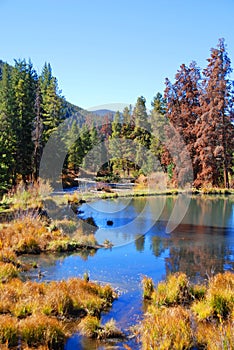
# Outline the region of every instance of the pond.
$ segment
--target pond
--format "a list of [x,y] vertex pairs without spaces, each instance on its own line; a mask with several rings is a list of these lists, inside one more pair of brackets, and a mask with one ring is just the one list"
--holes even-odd
[[[197,282],[214,273],[221,272],[228,270],[234,271],[234,197],[206,197],[198,195],[193,197],[160,196],[139,198],[124,198],[100,200],[83,204],[80,208],[79,218],[93,217],[98,227],[95,233],[97,240],[101,243],[107,239],[115,245],[110,249],[99,249],[96,253],[89,256],[77,253],[70,255],[63,254],[56,256],[41,255],[37,258],[45,280],[59,280],[71,277],[82,277],[85,272],[89,273],[91,280],[103,283],[109,283],[120,292],[120,296],[114,303],[110,312],[102,316],[102,321],[105,322],[113,317],[121,329],[127,332],[129,328],[141,319],[144,309],[142,301],[141,279],[145,275],[152,277],[155,283],[163,279],[170,273],[181,271],[185,272],[193,282]],[[65,350],[81,349],[85,350],[104,349],[125,349],[122,343],[113,344],[97,343],[76,334],[67,341]],[[130,340],[126,343],[134,349],[140,349],[140,345],[134,340]]]

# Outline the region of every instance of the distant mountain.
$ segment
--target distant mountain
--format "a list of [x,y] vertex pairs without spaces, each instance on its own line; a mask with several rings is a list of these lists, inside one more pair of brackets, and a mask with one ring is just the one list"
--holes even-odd
[[114,117],[114,116],[116,112],[111,110],[105,109],[101,109],[99,110],[91,111],[91,113],[96,115],[100,116],[104,117],[102,116]]
[[81,126],[86,122],[87,118],[91,117],[92,115],[92,113],[83,109],[82,108],[71,103],[65,100],[67,99],[63,98],[62,97],[62,102],[64,109],[63,111],[65,119],[70,118],[72,117],[78,121],[80,126]]

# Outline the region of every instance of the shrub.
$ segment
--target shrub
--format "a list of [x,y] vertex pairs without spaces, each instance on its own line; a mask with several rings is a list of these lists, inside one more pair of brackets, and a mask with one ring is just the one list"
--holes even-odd
[[226,272],[223,274],[218,274],[211,279],[208,287],[206,299],[208,304],[212,307],[214,316],[218,316],[223,318],[227,318],[231,314],[234,309],[234,274],[230,272]]
[[207,287],[203,285],[190,285],[185,274],[179,273],[168,276],[165,282],[160,282],[155,290],[153,290],[140,331],[143,348],[144,350],[153,349],[165,350],[176,349],[192,349],[195,345],[195,349],[220,350],[218,349],[229,350],[234,349],[234,274],[230,272],[226,272],[210,278]]

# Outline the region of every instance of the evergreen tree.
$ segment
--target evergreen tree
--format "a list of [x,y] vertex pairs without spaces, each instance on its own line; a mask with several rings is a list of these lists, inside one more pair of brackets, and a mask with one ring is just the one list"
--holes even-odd
[[[166,78],[166,83],[165,96],[167,104],[166,113],[166,117],[177,132],[173,132],[173,130],[170,126],[166,126],[167,148],[171,151],[177,147],[178,151],[174,152],[174,158],[167,155],[167,165],[171,167],[172,163],[177,164],[176,172],[174,175],[174,180],[186,182],[186,177],[189,182],[190,172],[190,167],[188,163],[190,161],[187,156],[188,151],[193,165],[195,176],[197,175],[197,160],[195,156],[194,143],[196,139],[194,128],[196,122],[199,116],[200,110],[199,100],[200,94],[199,82],[200,78],[200,72],[195,62],[192,62],[189,67],[183,64],[180,67],[175,77],[175,83],[172,85],[170,81]],[[186,175],[187,170],[188,170],[188,174]]]
[[14,121],[15,143],[15,173],[22,176],[22,180],[26,183],[27,178],[32,174],[32,161],[34,146],[32,141],[33,121],[35,117],[35,99],[37,76],[31,62],[28,63],[24,60],[15,61],[15,66],[12,72],[12,87],[14,92],[15,108],[13,119]]
[[84,168],[88,167],[89,163],[88,164],[88,159],[85,158],[88,152],[92,149],[92,145],[90,135],[90,131],[87,125],[85,124],[84,124],[81,129],[80,135],[81,141],[81,146],[80,153],[83,158],[83,162],[82,164]]
[[131,117],[130,108],[131,106],[128,107],[126,106],[123,111],[123,125],[130,125],[131,121]]
[[69,148],[67,158],[67,165],[68,169],[72,170],[76,173],[78,172],[79,168],[82,163],[84,154],[81,140],[80,135],[80,130],[79,128],[76,120],[73,120],[73,121],[67,136],[66,135],[66,140],[63,141],[69,146]]
[[231,124],[232,105],[231,82],[229,78],[231,71],[231,64],[227,54],[224,39],[220,39],[217,48],[212,48],[210,58],[208,58],[208,66],[203,72],[204,77],[203,84],[203,92],[200,99],[201,107],[201,116],[197,122],[196,127],[196,135],[197,139],[195,145],[196,150],[200,165],[200,171],[196,181],[196,185],[207,183],[217,186],[223,183],[225,187],[229,187],[229,177],[228,175],[231,170],[234,145],[233,143],[234,137],[234,130],[232,122]]
[[153,108],[151,111],[151,136],[150,151],[151,155],[149,155],[150,167],[153,171],[154,167],[153,160],[155,157],[159,160],[160,164],[162,162],[161,158],[164,150],[165,134],[164,129],[165,131],[165,126],[167,121],[165,117],[166,109],[166,102],[161,93],[157,93],[152,102],[151,105]]
[[33,171],[34,179],[37,181],[39,174],[39,169],[42,152],[42,135],[43,131],[42,112],[41,106],[42,100],[41,96],[40,85],[38,81],[37,83],[36,95],[35,100],[35,113],[36,115],[34,120],[32,136],[32,140],[34,144],[33,165]]
[[59,94],[57,80],[52,74],[52,69],[50,64],[45,63],[44,67],[43,67],[41,75],[39,79],[40,83],[40,87],[42,96],[42,104],[41,102],[42,110],[43,132],[43,146],[47,142],[52,132],[56,130],[60,122],[64,119],[62,113],[62,102],[61,98]]
[[123,156],[124,158],[123,151],[121,141],[120,142],[122,127],[120,117],[120,113],[118,110],[115,114],[114,119],[112,123],[112,133],[110,138],[109,139],[109,151],[110,153],[112,166],[110,167],[112,168],[116,171],[121,171],[123,168]]
[[8,64],[4,64],[1,72],[2,76],[2,80],[0,80],[0,131],[1,129],[0,138],[0,194],[10,188],[14,181],[13,176],[14,163],[15,141],[14,143],[15,137],[13,127],[13,93],[11,85],[11,69]]
[[151,135],[151,131],[150,124],[146,108],[146,99],[142,96],[138,98],[133,112],[135,125],[133,133],[133,137],[135,145],[135,169],[139,169],[142,168],[142,170],[147,169],[147,165],[148,161],[147,156],[148,152],[146,151],[150,148]]
[[138,137],[138,134],[144,131],[149,131],[150,126],[148,118],[148,116],[146,108],[146,101],[144,97],[142,96],[140,97],[138,97],[133,113],[134,117],[135,127],[135,133]]
[[94,125],[92,125],[89,133],[90,137],[90,148],[85,158],[85,165],[88,170],[94,173],[97,173],[99,169],[100,169],[102,165],[103,149],[103,143],[102,145],[101,140],[99,137],[97,129]]

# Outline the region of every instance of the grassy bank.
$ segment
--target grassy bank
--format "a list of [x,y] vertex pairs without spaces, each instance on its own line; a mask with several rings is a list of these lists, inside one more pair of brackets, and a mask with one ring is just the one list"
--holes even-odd
[[140,332],[143,350],[153,349],[154,350],[167,350],[171,349],[180,350],[192,349],[194,346],[197,349],[218,350],[225,349],[234,349],[234,274],[230,272],[227,272],[211,277],[206,285],[192,285],[189,281],[185,274],[181,273],[169,276],[165,282],[161,282],[155,287],[151,278],[143,278],[143,296],[147,303],[147,312],[145,313]]
[[[18,345],[20,340],[23,349],[30,347],[38,348],[41,344],[46,349],[63,349],[64,343],[66,339],[71,333],[79,330],[81,319],[87,320],[91,317],[95,317],[98,321],[102,310],[108,310],[116,296],[112,289],[109,285],[101,286],[87,281],[74,278],[66,281],[43,283],[30,282],[30,281],[23,283],[19,278],[14,278],[6,283],[0,283],[0,344],[5,344],[6,348],[12,348]],[[92,336],[96,335],[95,331]]]
[[[33,186],[27,189],[20,186],[3,198],[1,204],[1,208],[4,215],[0,227],[0,349],[16,348],[19,344],[21,349],[63,349],[66,338],[73,333],[79,331],[88,336],[99,338],[106,338],[112,336],[121,336],[122,334],[116,327],[114,321],[108,322],[105,326],[100,323],[101,312],[108,309],[116,296],[110,286],[102,286],[89,282],[87,276],[84,280],[76,279],[71,279],[67,281],[44,283],[39,283],[27,281],[23,282],[20,278],[25,269],[36,268],[36,264],[26,265],[22,263],[20,257],[24,254],[39,254],[43,252],[55,252],[87,251],[91,253],[100,247],[97,243],[93,233],[88,234],[84,232],[82,225],[77,225],[77,221],[70,218],[63,218],[53,221],[47,216],[43,209],[43,198],[53,202],[53,198],[46,194],[52,189],[45,184],[41,186]],[[61,207],[65,204],[72,207],[74,211],[79,205],[76,194],[71,200],[65,196],[61,199]],[[96,325],[95,329],[91,326],[94,319]]]
[[182,194],[197,195],[217,195],[219,196],[234,195],[234,189],[214,188],[204,188],[199,190],[194,188],[188,189],[182,189],[170,188],[163,190],[157,190],[159,189],[154,190],[146,187],[141,187],[137,186],[137,187],[131,190],[121,190],[115,189],[111,191],[102,191],[84,192],[80,193],[76,192],[72,195],[66,195],[64,196],[72,201],[73,195],[76,199],[78,197],[81,199],[85,200],[117,198],[137,197],[158,196],[170,196]]

